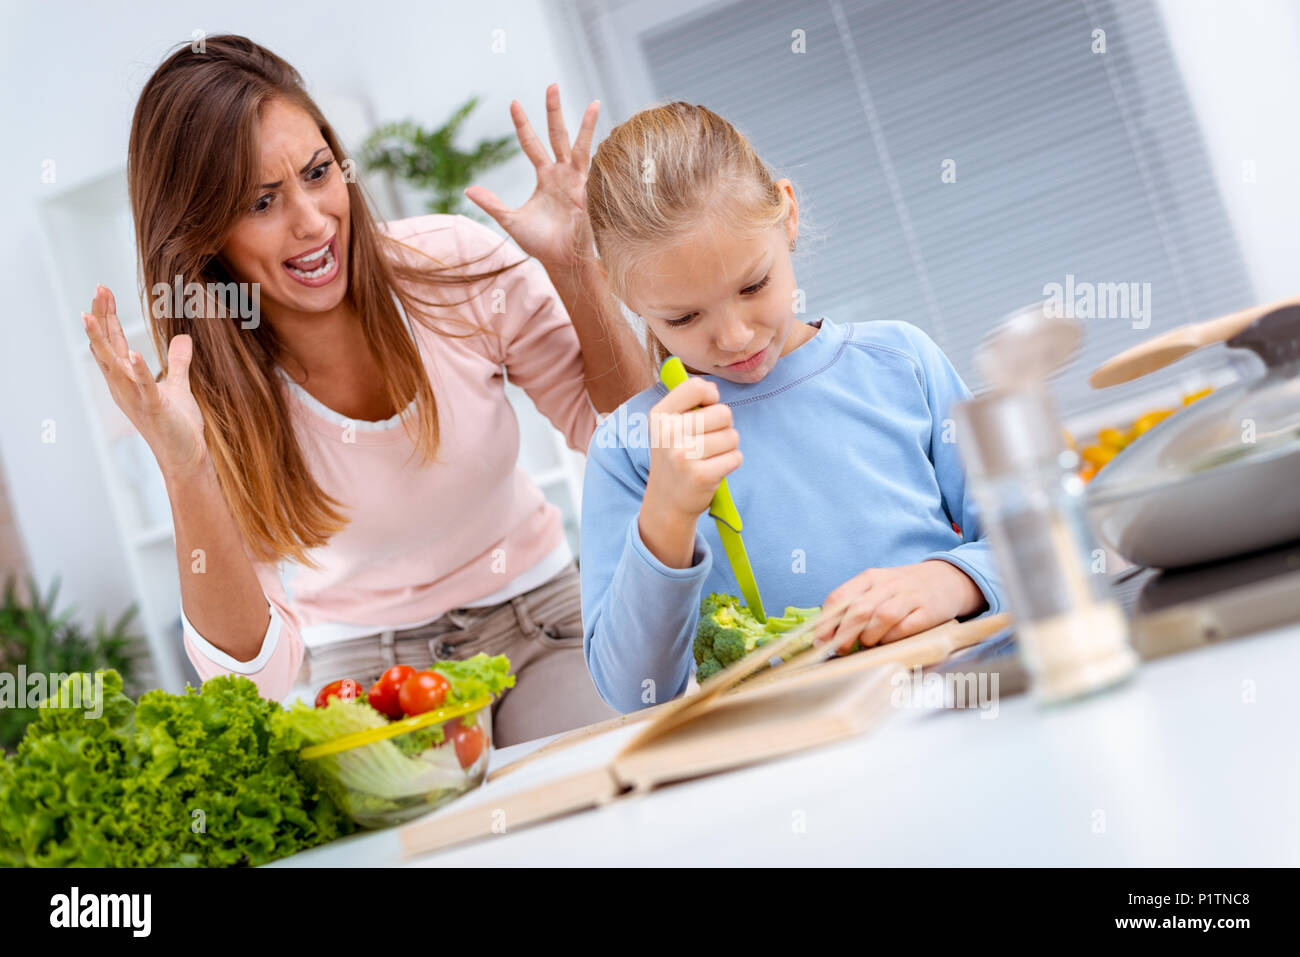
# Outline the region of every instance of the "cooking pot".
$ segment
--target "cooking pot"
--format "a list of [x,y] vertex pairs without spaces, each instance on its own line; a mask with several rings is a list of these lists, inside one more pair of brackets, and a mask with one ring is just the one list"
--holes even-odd
[[1087,486],[1087,504],[1099,540],[1121,556],[1138,565],[1167,569],[1217,560],[1300,539],[1300,298],[1177,329],[1109,360],[1089,379],[1095,387],[1119,383],[1168,364],[1195,348],[1222,340],[1229,348],[1248,349],[1263,359],[1264,373],[1232,383],[1174,413],[1136,439],[1105,466]]

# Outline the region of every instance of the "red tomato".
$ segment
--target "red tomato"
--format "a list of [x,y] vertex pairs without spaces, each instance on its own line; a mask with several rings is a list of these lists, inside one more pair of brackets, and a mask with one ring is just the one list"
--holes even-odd
[[399,701],[395,692],[391,692],[383,685],[382,681],[376,681],[369,690],[367,696],[369,703],[374,709],[392,720],[396,720],[403,717]]
[[465,726],[458,719],[448,723],[448,736],[453,741],[458,760],[463,769],[468,769],[478,760],[483,751],[486,744],[486,737],[482,725],[477,723],[472,726]]
[[392,689],[394,693],[399,692],[401,687],[409,678],[415,674],[415,669],[408,665],[395,665],[384,672],[378,681],[385,687]]
[[415,672],[410,665],[397,665],[388,669],[372,687],[369,692],[369,703],[378,711],[395,720],[404,717],[399,698],[401,687]]
[[414,673],[402,686],[398,696],[402,710],[408,715],[417,715],[438,708],[443,702],[450,687],[449,681],[437,672],[427,670]]
[[365,692],[361,685],[351,678],[345,678],[327,684],[318,694],[315,701],[315,706],[319,708],[325,707],[331,698],[339,698],[346,701],[360,698]]

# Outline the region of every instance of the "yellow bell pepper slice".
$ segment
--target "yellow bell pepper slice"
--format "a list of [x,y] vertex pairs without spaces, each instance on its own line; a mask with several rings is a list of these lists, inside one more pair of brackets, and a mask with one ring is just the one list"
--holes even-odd
[[1084,461],[1098,470],[1114,458],[1118,450],[1110,446],[1092,445],[1084,448],[1081,455]]

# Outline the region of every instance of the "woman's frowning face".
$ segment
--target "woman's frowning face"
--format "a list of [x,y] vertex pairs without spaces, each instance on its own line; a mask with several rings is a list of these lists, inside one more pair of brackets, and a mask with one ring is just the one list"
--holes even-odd
[[261,301],[275,312],[320,313],[338,306],[347,292],[347,262],[350,219],[348,190],[337,159],[308,113],[283,99],[273,99],[264,104],[259,121],[260,185],[246,212],[229,232],[219,255],[238,281],[259,284]]

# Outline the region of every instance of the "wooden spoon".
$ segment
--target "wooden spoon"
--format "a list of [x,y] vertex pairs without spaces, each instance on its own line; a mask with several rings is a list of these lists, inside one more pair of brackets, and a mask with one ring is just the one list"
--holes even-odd
[[1300,295],[1248,308],[1208,321],[1185,324],[1129,349],[1109,359],[1094,370],[1089,379],[1090,385],[1095,388],[1103,388],[1127,382],[1166,366],[1187,354],[1203,347],[1227,340],[1267,313],[1282,307],[1300,305]]

